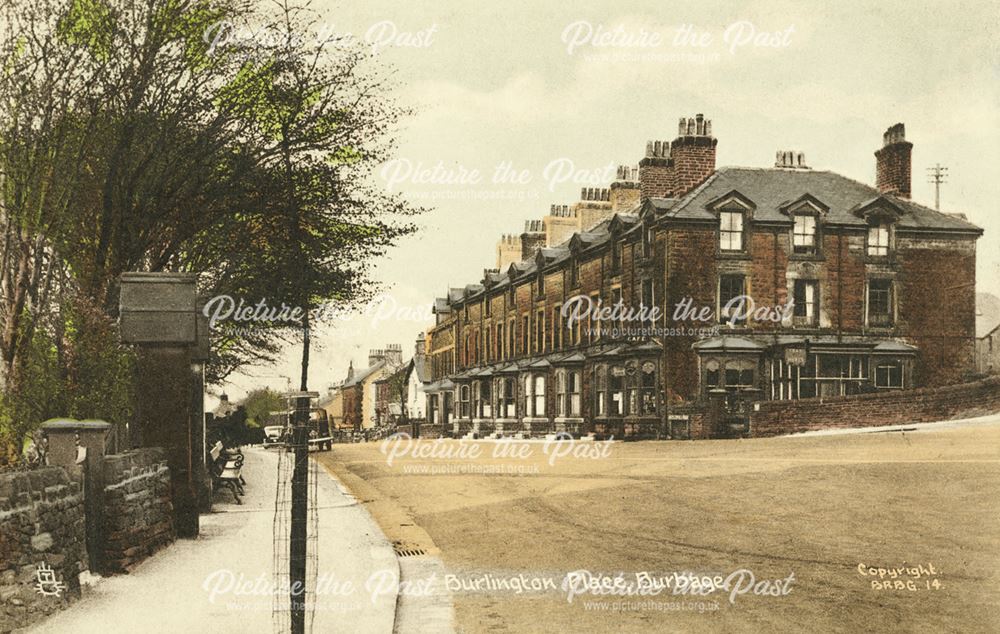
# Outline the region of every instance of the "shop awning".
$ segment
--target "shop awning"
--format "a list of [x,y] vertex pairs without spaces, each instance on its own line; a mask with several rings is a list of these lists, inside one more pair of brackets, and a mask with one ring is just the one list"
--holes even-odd
[[743,337],[725,336],[719,336],[702,340],[693,344],[692,348],[698,352],[742,352],[749,353],[760,352],[766,349],[767,346]]

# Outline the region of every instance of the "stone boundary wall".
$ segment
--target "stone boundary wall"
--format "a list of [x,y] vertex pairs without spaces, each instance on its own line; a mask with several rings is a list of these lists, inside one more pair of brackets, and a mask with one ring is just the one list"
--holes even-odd
[[759,410],[750,412],[750,437],[763,437],[826,429],[883,426],[966,418],[1000,412],[1000,375],[972,382],[938,387],[829,398],[814,398],[795,401],[764,401],[759,403]]
[[165,451],[159,448],[146,448],[104,457],[103,564],[106,572],[125,572],[160,549],[174,541],[176,537],[170,478]]
[[[40,620],[50,613],[63,608],[81,595],[79,574],[88,568],[82,470],[77,467],[50,466],[31,471],[14,471],[0,474],[0,632],[7,633]],[[44,589],[55,594],[45,595],[37,588],[40,566],[51,568],[57,586],[45,584]]]

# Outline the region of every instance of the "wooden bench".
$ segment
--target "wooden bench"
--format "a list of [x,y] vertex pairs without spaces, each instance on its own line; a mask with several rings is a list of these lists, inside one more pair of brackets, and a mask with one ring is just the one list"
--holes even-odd
[[217,442],[210,452],[210,468],[213,484],[213,489],[224,487],[228,488],[232,491],[236,504],[242,504],[240,496],[246,494],[243,485],[246,483],[241,474],[244,458],[241,452],[232,453],[225,450],[221,442]]

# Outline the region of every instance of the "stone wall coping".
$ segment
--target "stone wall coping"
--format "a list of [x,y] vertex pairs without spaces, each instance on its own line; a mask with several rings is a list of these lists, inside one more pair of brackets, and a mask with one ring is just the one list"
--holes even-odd
[[109,423],[104,421],[94,420],[79,420],[68,418],[63,419],[51,419],[45,422],[41,425],[42,429],[49,431],[108,430],[113,426]]

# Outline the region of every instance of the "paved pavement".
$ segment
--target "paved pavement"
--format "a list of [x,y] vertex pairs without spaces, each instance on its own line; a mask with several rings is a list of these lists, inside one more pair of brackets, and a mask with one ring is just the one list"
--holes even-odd
[[[28,631],[40,633],[108,634],[146,632],[190,634],[194,632],[272,632],[273,528],[278,459],[276,450],[252,448],[245,451],[244,476],[248,482],[242,507],[231,503],[226,495],[217,495],[214,513],[202,516],[200,538],[193,540],[180,540],[140,564],[130,574],[104,578],[85,588],[83,599]],[[318,472],[319,545],[318,576],[314,632],[391,633],[394,628],[397,593],[399,568],[394,551],[366,510],[340,488],[338,483],[321,468]]]

